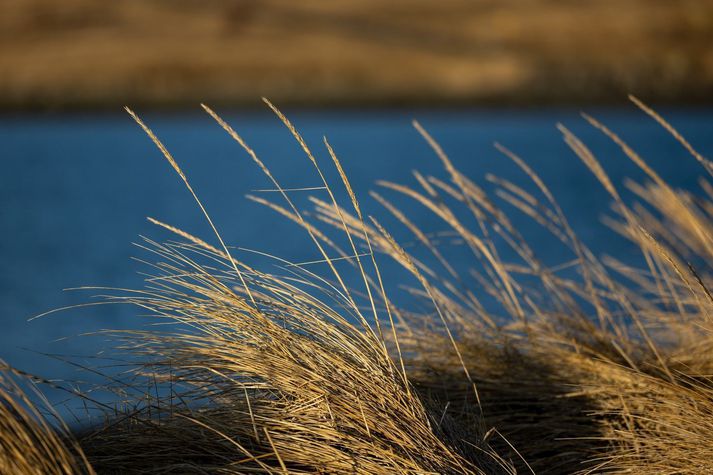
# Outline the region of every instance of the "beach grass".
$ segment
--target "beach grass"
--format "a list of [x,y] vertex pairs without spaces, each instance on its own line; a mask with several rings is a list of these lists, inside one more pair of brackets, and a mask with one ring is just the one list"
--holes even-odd
[[[461,173],[435,139],[418,122],[413,124],[443,166],[444,176],[414,175],[415,186],[383,181],[372,197],[402,228],[388,230],[379,217],[365,216],[336,152],[325,138],[323,145],[330,159],[322,163],[282,111],[265,101],[290,132],[325,191],[302,210],[253,149],[212,108],[203,107],[272,182],[278,199],[251,198],[306,232],[319,253],[324,272],[270,255],[280,271],[254,268],[236,257],[176,160],[139,116],[128,110],[182,180],[206,218],[212,233],[200,238],[151,217],[152,222],[175,236],[169,241],[142,240],[147,275],[144,289],[109,291],[103,303],[132,304],[161,324],[151,330],[107,332],[132,363],[115,406],[95,402],[104,422],[70,432],[50,424],[12,384],[0,387],[0,467],[18,467],[19,473],[319,473],[405,474],[614,473],[697,474],[709,472],[713,451],[713,339],[711,334],[713,238],[713,187],[708,183],[713,166],[657,113],[632,96],[632,102],[670,134],[703,166],[700,191],[674,189],[615,133],[590,115],[583,116],[644,173],[644,183],[628,182],[626,194],[613,182],[588,146],[564,126],[558,126],[564,141],[599,181],[613,203],[608,225],[639,248],[641,267],[614,256],[597,257],[576,234],[548,187],[525,161],[500,144],[495,147],[521,169],[533,185],[527,189],[504,177],[488,176],[494,194]],[[527,216],[552,235],[550,245],[562,250],[562,265],[545,265],[512,218],[515,212]],[[402,197],[433,214],[447,229],[448,240],[418,226],[414,209],[398,207],[392,197]],[[448,241],[456,240],[469,252],[466,275],[447,255]],[[403,270],[403,281],[384,280],[378,263],[391,258]],[[404,287],[415,306],[406,306],[390,297],[397,287]],[[325,177],[329,166],[342,178],[334,184]],[[75,394],[92,405],[90,393]]]

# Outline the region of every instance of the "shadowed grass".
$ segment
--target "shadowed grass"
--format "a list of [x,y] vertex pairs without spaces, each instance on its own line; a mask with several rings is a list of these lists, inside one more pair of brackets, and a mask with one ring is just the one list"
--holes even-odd
[[56,428],[47,421],[20,386],[17,379],[30,383],[26,377],[18,376],[16,372],[0,361],[0,473],[5,474],[88,475],[95,474],[79,447],[68,434],[66,427]]

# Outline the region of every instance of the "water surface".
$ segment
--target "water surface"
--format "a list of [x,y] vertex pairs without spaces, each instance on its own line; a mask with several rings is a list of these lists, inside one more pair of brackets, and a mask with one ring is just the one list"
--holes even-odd
[[[42,353],[87,356],[77,360],[92,365],[89,357],[106,345],[101,339],[76,336],[103,328],[133,328],[146,323],[134,317],[136,309],[114,306],[70,310],[28,322],[28,318],[48,310],[89,301],[93,293],[68,292],[61,289],[90,285],[132,288],[142,286],[141,265],[129,258],[143,253],[131,244],[144,235],[163,240],[170,236],[145,220],[150,215],[215,242],[208,225],[177,175],[127,114],[108,115],[0,117],[1,160],[0,187],[0,320],[0,357],[16,367],[44,376],[65,379],[92,379],[91,375]],[[526,177],[491,146],[497,140],[524,158],[546,181],[582,239],[597,252],[626,256],[636,249],[601,225],[598,218],[609,212],[610,201],[590,173],[563,142],[554,124],[562,122],[589,144],[619,186],[626,176],[641,179],[643,175],[618,149],[581,119],[576,110],[550,109],[545,110],[465,111],[286,111],[314,149],[330,180],[342,190],[321,141],[325,134],[337,152],[367,213],[380,217],[397,236],[410,237],[367,194],[378,178],[414,184],[413,169],[448,179],[436,157],[410,124],[415,117],[434,135],[459,169],[481,184],[487,172],[503,175],[532,190]],[[272,186],[244,151],[205,114],[188,113],[177,115],[144,114],[144,118],[180,162],[228,244],[265,251],[296,262],[311,261],[320,255],[295,225],[245,198],[245,194]],[[631,144],[658,172],[676,186],[697,189],[696,180],[703,170],[675,141],[638,110],[628,109],[590,111]],[[321,186],[318,175],[287,131],[268,111],[226,113],[225,117],[254,148],[286,188]],[[702,154],[709,156],[713,153],[713,110],[677,110],[662,111]],[[559,247],[527,218],[516,221],[546,262],[556,264],[563,258]],[[439,231],[446,227],[420,207],[385,190],[383,194],[408,209],[410,216],[426,230]],[[274,265],[243,251],[240,256],[262,266]],[[387,285],[396,286],[396,271]],[[306,193],[295,193],[303,203]],[[275,193],[262,195],[279,200]]]

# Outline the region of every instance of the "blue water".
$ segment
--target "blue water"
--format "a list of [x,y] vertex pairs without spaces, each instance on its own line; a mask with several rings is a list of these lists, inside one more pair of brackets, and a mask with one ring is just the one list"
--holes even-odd
[[[83,361],[106,345],[101,339],[76,336],[103,328],[133,328],[144,323],[132,308],[112,306],[70,310],[28,322],[28,318],[51,309],[86,302],[93,294],[61,291],[66,288],[88,285],[141,287],[140,265],[129,258],[143,253],[131,244],[144,235],[161,240],[170,236],[146,221],[148,215],[178,226],[214,242],[210,229],[181,181],[144,134],[125,113],[107,115],[0,117],[0,264],[0,358],[21,369],[47,377],[66,379],[91,379],[91,375],[42,353],[86,356]],[[340,157],[366,212],[378,216],[400,239],[411,239],[367,194],[378,178],[413,184],[412,168],[447,179],[436,157],[409,123],[416,117],[436,137],[458,168],[481,184],[487,172],[502,175],[532,190],[526,178],[491,146],[499,141],[527,160],[549,185],[581,238],[595,250],[625,257],[633,248],[599,223],[600,216],[608,212],[609,199],[585,167],[564,144],[554,124],[561,121],[587,142],[619,186],[626,176],[641,179],[643,175],[615,146],[585,123],[574,109],[489,111],[286,111],[323,163],[329,179],[341,188],[321,141],[325,134]],[[245,199],[244,194],[272,186],[246,154],[208,116],[198,113],[163,115],[147,113],[143,116],[181,164],[228,244],[265,251],[298,262],[320,258],[316,250],[294,224]],[[696,162],[671,138],[641,112],[634,109],[590,111],[629,142],[662,175],[676,186],[696,189],[696,178],[703,173]],[[320,186],[318,176],[286,129],[268,112],[230,112],[224,117],[244,136],[286,188]],[[662,111],[703,155],[713,156],[713,110],[674,110]],[[563,259],[560,248],[538,228],[525,219],[518,221],[546,262],[556,264]],[[412,218],[427,230],[444,230],[444,226],[421,208],[387,191],[382,193],[407,208]],[[244,252],[239,255],[261,266],[273,265]],[[279,199],[275,193],[263,196]]]

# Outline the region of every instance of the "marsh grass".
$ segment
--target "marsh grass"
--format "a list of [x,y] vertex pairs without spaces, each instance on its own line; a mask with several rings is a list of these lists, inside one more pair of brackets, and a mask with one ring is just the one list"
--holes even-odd
[[[19,374],[0,360],[0,426],[0,474],[33,474],[66,475],[77,474],[90,475],[94,473],[81,449],[64,425],[51,425],[23,388],[28,386],[34,390],[33,381],[28,375]],[[38,397],[42,400],[41,394],[37,393]]]
[[[103,410],[106,422],[76,433],[81,450],[39,418],[29,418],[17,411],[1,416],[12,423],[0,433],[4,448],[13,431],[24,430],[26,448],[41,440],[64,450],[28,456],[28,464],[64,467],[53,474],[93,470],[80,463],[82,453],[98,473],[473,473],[706,473],[713,458],[713,352],[711,334],[712,189],[707,177],[701,178],[702,193],[673,189],[615,133],[589,115],[583,117],[644,172],[647,182],[626,184],[636,202],[629,203],[588,147],[562,125],[561,136],[614,201],[608,225],[639,247],[644,268],[609,257],[600,259],[577,237],[554,196],[526,162],[501,145],[495,147],[532,181],[532,192],[503,177],[487,176],[496,191],[490,193],[458,171],[445,152],[420,124],[413,124],[444,166],[445,177],[414,175],[416,186],[385,182],[372,195],[409,235],[402,239],[363,211],[336,154],[325,138],[324,145],[332,163],[321,163],[288,119],[266,101],[295,139],[324,189],[323,195],[312,197],[313,210],[301,210],[259,157],[230,125],[207,106],[203,107],[271,180],[280,201],[251,198],[300,226],[315,245],[325,272],[272,256],[280,270],[274,273],[254,268],[234,256],[176,160],[138,116],[128,111],[154,142],[195,199],[210,227],[215,245],[154,218],[150,220],[179,239],[160,243],[146,238],[140,246],[148,256],[146,286],[136,290],[114,290],[103,302],[134,304],[163,324],[158,331],[113,332],[119,348],[135,358],[128,391],[122,391],[121,409]],[[465,276],[437,239],[388,196],[403,196],[436,216],[463,245],[472,258]],[[562,265],[546,266],[510,216],[521,212],[550,233],[553,245],[562,248]],[[404,270],[403,285],[424,311],[402,308],[389,298],[395,282],[384,282],[377,262],[389,257]],[[667,129],[710,175],[713,167],[666,121],[635,98],[631,101]],[[325,178],[328,165],[342,178],[338,187]],[[5,408],[19,399],[4,391]],[[398,243],[405,239],[419,244],[406,249]],[[16,447],[5,459],[24,452]]]

